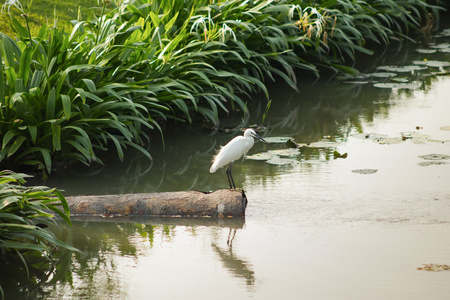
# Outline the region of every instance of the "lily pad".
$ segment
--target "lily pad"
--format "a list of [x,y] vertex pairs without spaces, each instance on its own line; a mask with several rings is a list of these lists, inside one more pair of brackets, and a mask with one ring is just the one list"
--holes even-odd
[[379,170],[377,169],[356,169],[351,171],[354,173],[363,174],[373,174],[377,172]]
[[436,165],[449,164],[445,161],[437,160],[439,161],[424,161],[417,164],[420,166],[427,166]]
[[426,54],[432,54],[437,52],[437,50],[433,49],[423,49],[422,48],[414,50],[419,53]]
[[393,77],[395,78],[391,78],[390,80],[398,83],[408,83],[410,81],[409,78],[405,77]]
[[291,148],[298,148],[299,146],[296,142],[291,139],[290,139],[286,142],[285,146],[286,144],[286,147]]
[[397,73],[411,72],[423,70],[427,69],[424,67],[416,65],[409,65],[407,66],[381,66],[377,67],[377,69],[382,70],[389,72],[399,72]]
[[419,158],[427,160],[445,160],[450,159],[450,155],[440,154],[428,154],[426,155],[422,155],[418,156]]
[[368,139],[370,140],[380,138],[387,138],[388,136],[383,134],[367,133],[358,133],[356,134],[352,134],[352,137],[360,139]]
[[[246,156],[246,159],[263,161],[267,161],[268,163],[275,164],[290,164],[293,162],[285,162],[284,160],[288,158],[291,160],[293,159],[291,158],[295,158],[300,154],[298,149],[290,148],[286,149],[268,150],[270,151],[254,154],[255,155]],[[283,161],[278,161],[281,159]],[[296,159],[293,160],[297,161]]]
[[397,73],[391,72],[377,72],[368,74],[367,75],[378,78],[386,78],[393,77],[397,76]]
[[419,141],[424,142],[429,141],[430,137],[431,136],[427,135],[417,132],[413,132],[411,133],[410,134],[412,139],[417,142]]
[[448,43],[440,43],[442,44],[437,44],[429,46],[432,48],[441,50],[442,49],[450,49],[450,44]]
[[267,153],[259,153],[252,155],[244,157],[247,159],[254,160],[259,160],[263,161],[271,159],[273,156]]
[[439,128],[441,129],[439,130],[450,131],[450,126],[443,126]]
[[299,153],[298,149],[290,148],[286,149],[283,149],[271,150],[267,152],[268,155],[284,157],[295,157],[299,155]]
[[403,142],[404,140],[401,138],[391,138],[387,137],[389,138],[381,138],[375,139],[372,141],[381,145],[385,145],[398,144]]
[[423,264],[423,267],[418,267],[417,270],[429,271],[433,272],[446,271],[450,270],[450,266],[449,265],[433,264]]
[[348,74],[344,74],[346,75],[342,75],[336,76],[336,79],[342,81],[348,80],[353,81],[363,81],[367,80],[367,76],[365,74],[361,74],[357,76],[350,75]]
[[268,143],[286,143],[287,141],[293,139],[290,137],[268,137],[264,138],[267,142]]
[[413,61],[413,64],[426,66],[431,67],[435,67],[439,68],[444,67],[450,67],[450,62],[444,61],[428,60],[425,60],[421,61]]
[[398,89],[416,89],[420,88],[422,84],[418,82],[404,83],[397,83],[394,82],[390,83],[377,83],[372,86],[379,88]]

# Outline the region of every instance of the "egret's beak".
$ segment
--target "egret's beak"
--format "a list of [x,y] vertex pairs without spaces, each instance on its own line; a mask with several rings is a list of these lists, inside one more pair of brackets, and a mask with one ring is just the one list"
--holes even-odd
[[253,137],[257,138],[262,141],[262,142],[267,143],[264,139],[255,133],[256,134],[252,134]]

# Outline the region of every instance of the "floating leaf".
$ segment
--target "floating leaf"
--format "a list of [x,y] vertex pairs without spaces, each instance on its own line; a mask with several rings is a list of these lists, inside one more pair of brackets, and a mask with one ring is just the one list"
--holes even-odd
[[450,126],[442,126],[441,128],[440,126],[440,130],[450,131]]
[[419,53],[426,54],[432,54],[437,52],[437,50],[433,49],[423,49],[422,48],[414,50]]
[[444,61],[428,60],[424,60],[422,61],[413,61],[414,64],[418,65],[422,65],[430,67],[435,67],[439,68],[444,67],[450,67],[450,62]]
[[426,155],[422,155],[418,156],[419,158],[427,160],[445,160],[450,159],[450,155],[440,154],[428,154]]
[[345,158],[343,159],[347,158],[348,155],[347,152],[343,154],[341,154],[337,151],[335,150],[333,154],[334,155],[334,159],[341,158]]
[[247,159],[254,160],[262,160],[260,161],[268,160],[272,158],[272,155],[271,155],[266,152],[267,153],[259,153],[252,155],[244,157]]
[[420,166],[426,166],[437,165],[448,164],[448,162],[444,161],[424,161],[417,164]]
[[379,170],[375,169],[356,169],[351,171],[354,173],[363,174],[373,174],[377,172]]
[[370,74],[360,74],[360,76],[354,76],[347,74],[343,74],[345,75],[340,75],[336,76],[336,79],[342,81],[348,80],[351,81],[363,81],[367,80],[369,76],[368,75]]
[[395,78],[391,78],[391,82],[392,81],[399,83],[408,83],[409,81],[410,80],[406,77],[393,77]]
[[374,84],[374,87],[380,88],[399,89],[417,89],[421,87],[422,83],[416,82],[413,82],[409,83],[378,83]]
[[267,137],[264,139],[268,142],[266,143],[285,143],[292,139],[291,137]]
[[381,138],[375,139],[372,141],[381,145],[398,144],[403,142],[403,139],[401,138],[392,138],[386,137],[388,138]]
[[291,139],[287,141],[285,145],[287,146],[285,147],[292,148],[298,148],[298,144]]
[[369,133],[359,133],[357,134],[353,134],[352,137],[362,139],[374,139],[387,138],[388,136],[383,134]]
[[377,69],[382,70],[389,72],[397,72],[401,73],[406,72],[413,72],[418,71],[425,70],[428,68],[416,65],[409,65],[407,66],[381,66],[377,67]]
[[268,151],[268,154],[276,156],[293,157],[295,157],[299,155],[299,153],[298,149],[288,148],[289,149],[284,149],[272,150]]
[[418,267],[417,270],[430,271],[434,272],[445,271],[450,270],[450,266],[449,265],[433,264],[423,264],[423,267]]
[[450,44],[448,43],[442,43],[440,44],[430,45],[431,48],[437,49],[441,50],[439,49],[450,49]]
[[368,74],[367,75],[378,78],[386,78],[393,77],[397,76],[397,73],[391,72],[377,72]]
[[411,136],[412,138],[415,142],[419,142],[419,141],[421,142],[430,141],[430,136],[428,135],[423,134],[416,132],[411,132]]

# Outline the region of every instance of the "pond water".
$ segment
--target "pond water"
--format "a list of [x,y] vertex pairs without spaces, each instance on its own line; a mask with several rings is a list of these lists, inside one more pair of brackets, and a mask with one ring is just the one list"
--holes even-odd
[[[444,62],[450,62],[449,37],[444,30],[443,36],[426,46],[417,45],[380,57],[364,77],[356,78],[340,78],[327,81],[301,81],[298,93],[280,85],[271,88],[272,103],[260,134],[266,137],[288,137],[299,145],[299,149],[287,148],[284,143],[255,144],[249,154],[250,158],[234,163],[233,172],[236,185],[244,188],[249,201],[245,219],[141,219],[75,220],[72,228],[58,234],[83,252],[77,254],[61,253],[60,262],[54,273],[46,273],[35,280],[40,283],[11,288],[4,291],[21,298],[71,299],[421,299],[448,299],[450,292],[450,271],[433,272],[450,263],[450,76],[446,75],[450,69]],[[205,127],[197,128],[181,125],[166,132],[164,152],[157,136],[152,144],[153,165],[138,156],[130,157],[125,164],[111,166],[93,174],[75,170],[57,178],[51,178],[44,184],[65,189],[67,194],[102,194],[192,190],[210,191],[228,187],[224,168],[210,175],[211,157],[220,146],[239,133],[234,130],[214,131]],[[265,108],[265,101],[254,101],[249,109],[250,115],[242,119],[228,118],[221,128],[242,128],[261,123]],[[407,71],[396,68],[407,65]]]

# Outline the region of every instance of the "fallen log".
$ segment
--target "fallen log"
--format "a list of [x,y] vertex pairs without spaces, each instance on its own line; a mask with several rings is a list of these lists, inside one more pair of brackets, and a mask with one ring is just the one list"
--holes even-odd
[[247,199],[244,192],[233,190],[218,190],[210,193],[195,191],[187,191],[155,193],[126,194],[118,195],[102,195],[76,196],[66,197],[70,210],[72,216],[99,216],[103,217],[126,216],[147,216],[170,217],[216,217],[221,218],[244,217],[247,203]]

